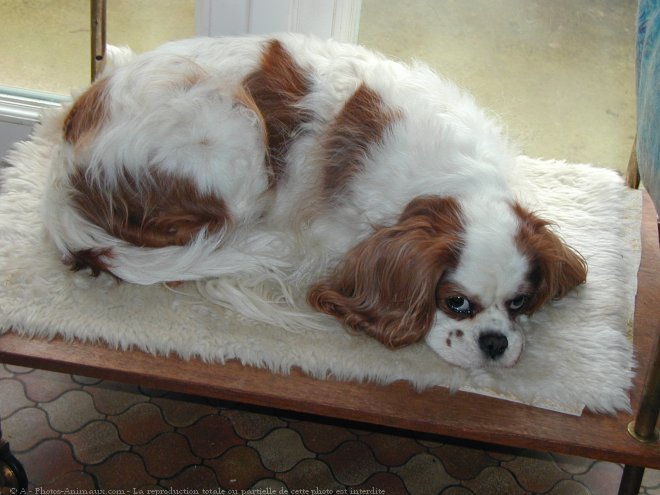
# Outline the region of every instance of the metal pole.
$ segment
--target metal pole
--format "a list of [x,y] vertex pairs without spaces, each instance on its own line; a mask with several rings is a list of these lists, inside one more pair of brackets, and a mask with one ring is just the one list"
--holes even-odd
[[[653,360],[648,371],[636,419],[628,425],[628,431],[633,438],[643,443],[650,443],[657,442],[660,436],[656,426],[660,409],[660,339],[657,339],[653,355]],[[619,495],[628,495],[637,494],[640,489],[645,469],[643,467],[626,465],[623,474],[619,490]]]
[[660,339],[656,339],[656,344],[653,353],[653,359],[647,375],[640,403],[635,421],[631,422],[628,427],[630,434],[639,441],[645,443],[650,443],[657,442],[660,436],[656,426],[660,410]]
[[625,465],[621,481],[619,486],[618,495],[637,495],[640,490],[644,474],[645,468],[641,467]]
[[91,80],[94,81],[100,73],[105,56],[106,48],[106,0],[90,0],[91,14]]
[[2,493],[27,493],[28,485],[28,479],[25,471],[22,465],[11,453],[9,445],[2,437],[2,432],[0,428],[0,488]]

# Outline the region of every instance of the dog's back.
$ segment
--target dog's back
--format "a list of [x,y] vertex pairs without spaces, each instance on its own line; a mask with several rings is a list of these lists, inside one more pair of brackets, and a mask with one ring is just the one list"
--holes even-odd
[[425,194],[449,195],[468,190],[507,190],[499,168],[509,159],[496,128],[469,98],[422,66],[409,68],[360,47],[290,35],[269,38],[196,39],[172,43],[113,68],[75,101],[64,123],[62,149],[53,166],[53,178],[44,203],[45,222],[57,244],[74,268],[90,267],[94,272],[107,271],[122,279],[144,285],[166,280],[185,280],[254,271],[258,264],[293,273],[311,256],[303,276],[316,276],[378,224],[393,223],[413,197]]

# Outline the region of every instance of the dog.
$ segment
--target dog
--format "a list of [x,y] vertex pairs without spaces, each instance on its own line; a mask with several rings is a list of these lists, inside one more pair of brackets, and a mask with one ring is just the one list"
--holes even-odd
[[45,226],[66,264],[74,270],[88,269],[97,276],[105,271],[121,281],[145,285],[177,281],[212,281],[212,296],[254,320],[271,322],[280,309],[286,317],[300,315],[339,323],[349,331],[369,335],[392,349],[423,341],[448,362],[464,368],[511,367],[521,358],[524,346],[523,321],[552,299],[563,297],[586,280],[587,266],[583,257],[560,238],[550,223],[520,205],[509,183],[515,172],[513,152],[498,123],[476,104],[472,97],[422,64],[404,65],[363,47],[291,34],[175,41],[110,68],[73,102],[62,120],[61,143],[52,160],[51,175],[42,206]]

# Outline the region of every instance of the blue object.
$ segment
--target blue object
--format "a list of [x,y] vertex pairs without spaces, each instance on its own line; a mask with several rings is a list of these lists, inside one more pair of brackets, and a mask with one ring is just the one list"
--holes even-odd
[[656,208],[656,212],[660,213],[660,0],[640,0],[638,10],[638,21],[636,55],[637,127],[637,141],[636,150],[640,177],[653,200]]

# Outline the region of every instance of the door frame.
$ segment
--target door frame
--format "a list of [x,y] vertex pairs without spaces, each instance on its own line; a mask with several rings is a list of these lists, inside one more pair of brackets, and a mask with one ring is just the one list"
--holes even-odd
[[310,34],[323,38],[331,38],[346,42],[357,42],[361,7],[361,0],[196,0],[196,31],[198,35],[207,36],[254,34],[261,34],[288,31]]

